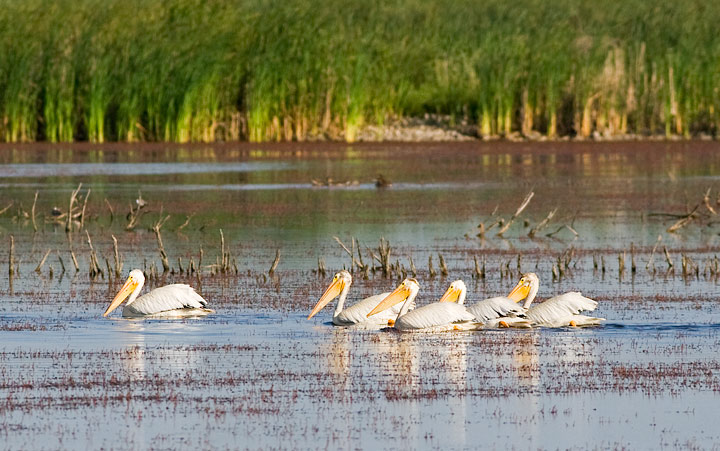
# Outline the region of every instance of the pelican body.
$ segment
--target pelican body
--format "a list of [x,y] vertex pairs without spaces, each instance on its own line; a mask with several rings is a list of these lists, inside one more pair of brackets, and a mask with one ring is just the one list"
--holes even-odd
[[484,326],[489,328],[498,327],[528,327],[532,326],[525,316],[527,310],[516,302],[522,299],[515,299],[508,297],[493,297],[481,301],[471,306],[467,307],[468,312],[474,315],[477,321],[481,322]]
[[[344,308],[346,299],[352,282],[352,276],[348,271],[342,270],[334,275],[331,283],[325,291],[307,318],[309,320],[314,316],[331,301],[339,296],[337,304],[333,314],[332,323],[338,326],[349,326],[362,324],[369,325],[377,325],[384,326],[388,325],[388,321],[394,321],[400,311],[400,307],[391,307],[380,312],[372,318],[368,319],[368,313],[381,301],[391,293],[387,292],[383,293],[366,298],[347,308]],[[415,308],[413,303],[409,308]]]
[[144,295],[139,296],[145,281],[142,271],[136,269],[131,271],[127,280],[106,310],[102,316],[106,317],[128,298],[122,313],[122,317],[163,317],[172,318],[205,316],[215,311],[205,308],[207,302],[190,286],[183,284],[173,284],[157,288]]
[[574,326],[587,326],[601,324],[606,318],[590,317],[579,313],[585,311],[593,311],[597,306],[597,302],[582,295],[578,292],[568,292],[549,299],[531,308],[530,306],[534,300],[539,289],[539,277],[534,273],[528,273],[523,275],[508,297],[512,299],[525,299],[523,307],[527,309],[526,318],[535,326],[553,327]]
[[466,292],[465,284],[459,280],[453,282],[439,301],[410,311],[408,306],[413,304],[419,290],[419,284],[415,279],[409,278],[404,281],[367,315],[369,316],[402,302],[402,306],[394,323],[396,329],[402,331],[425,331],[436,332],[454,330],[470,330],[477,329],[480,325],[472,314],[468,313],[463,304]]

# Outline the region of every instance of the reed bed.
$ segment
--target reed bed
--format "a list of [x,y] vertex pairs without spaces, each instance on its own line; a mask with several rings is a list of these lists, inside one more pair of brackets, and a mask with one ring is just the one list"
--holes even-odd
[[720,122],[720,38],[715,25],[720,22],[720,9],[710,0],[679,2],[608,0],[600,7],[575,0],[505,2],[501,0],[447,2],[410,0],[360,2],[291,0],[287,1],[113,0],[4,1],[0,10],[0,140],[10,142],[47,140],[52,142],[87,141],[266,141],[324,139],[356,140],[360,129],[399,118],[442,114],[452,124],[469,124],[477,136],[594,136],[715,134]]

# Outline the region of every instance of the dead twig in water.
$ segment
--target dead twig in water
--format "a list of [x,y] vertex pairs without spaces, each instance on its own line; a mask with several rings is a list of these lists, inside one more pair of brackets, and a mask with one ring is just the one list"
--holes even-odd
[[698,216],[697,211],[700,205],[700,203],[694,207],[692,211],[667,229],[667,233],[673,233],[689,224],[690,222]]
[[442,255],[438,254],[440,270],[442,276],[447,276],[449,272],[448,271],[445,261]]
[[646,265],[646,269],[647,271],[652,264],[653,269],[654,267],[654,255],[658,246],[662,240],[662,235],[659,235],[657,240],[654,246],[647,264]]
[[496,234],[496,236],[502,236],[509,228],[512,224],[523,211],[527,206],[530,202],[534,195],[534,191],[530,191],[516,211],[507,222]]
[[85,214],[88,200],[91,191],[89,188],[87,192],[85,195],[83,205],[80,216],[80,229],[81,231],[84,227]]
[[[361,261],[357,261],[354,256],[354,252],[349,249],[337,236],[333,236],[334,239],[351,258],[351,269],[353,269],[353,265],[357,265],[360,270],[364,270],[365,264]],[[378,260],[382,265],[382,261],[378,259]],[[354,238],[352,243],[355,243]],[[359,255],[359,248],[358,253]]]
[[15,257],[14,259],[15,251],[14,236],[12,235],[11,234],[10,239],[9,263],[8,272],[9,276],[11,280],[12,280],[15,273]]
[[672,269],[674,265],[671,256],[670,256],[666,246],[664,246],[664,254],[668,265],[668,269]]
[[51,249],[48,249],[46,253],[41,260],[34,270],[36,273],[40,273],[45,262],[51,251]]
[[705,206],[712,215],[717,215],[716,211],[713,208],[710,203],[710,196],[711,188],[708,188],[704,196],[703,201],[703,202]]
[[165,251],[160,231],[161,228],[164,224],[170,217],[170,214],[162,218],[162,210],[161,212],[161,217],[155,224],[152,229],[154,231],[158,245],[158,249],[160,254],[163,267],[163,274],[169,271],[170,267],[166,251]]
[[80,183],[77,188],[72,192],[70,197],[69,206],[66,219],[66,225],[65,229],[67,233],[72,231],[72,216],[73,218],[72,212],[75,204],[77,200],[77,196],[82,187],[82,183]]
[[268,272],[269,275],[272,276],[277,268],[279,264],[280,258],[280,250],[276,248],[276,253],[275,258]]
[[187,216],[185,222],[176,229],[177,232],[181,231],[183,229],[188,225],[190,221],[195,215],[195,213],[192,214]]
[[115,265],[115,275],[117,279],[121,276],[123,263],[120,260],[119,254],[118,243],[116,237],[113,235],[111,235],[113,242],[113,246]]
[[528,237],[533,238],[535,237],[536,233],[546,227],[549,222],[554,216],[557,212],[558,210],[557,206],[554,210],[550,211],[546,218],[544,219],[534,227],[528,232]]
[[[88,231],[86,230],[87,241],[90,248],[90,267],[89,272],[90,278],[94,280],[99,274],[105,276],[99,264],[99,262]],[[73,256],[74,259],[74,253]]]
[[112,207],[107,198],[105,198],[104,201],[110,213],[110,224],[112,224],[114,220],[114,211]]
[[12,200],[9,205],[1,210],[0,211],[0,215],[1,215],[9,210],[14,204],[14,203]]
[[37,232],[37,225],[35,219],[36,204],[39,192],[40,191],[36,191],[34,198],[33,204],[31,210],[31,216],[34,232]]

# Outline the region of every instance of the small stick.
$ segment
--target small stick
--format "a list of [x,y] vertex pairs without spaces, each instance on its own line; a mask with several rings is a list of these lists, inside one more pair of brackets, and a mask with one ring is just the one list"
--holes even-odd
[[113,241],[113,245],[115,265],[115,275],[118,279],[121,276],[123,263],[122,265],[119,255],[118,243],[116,237],[113,235],[111,235]]
[[159,219],[157,223],[153,226],[153,230],[156,236],[157,241],[163,267],[163,274],[169,271],[170,268],[168,259],[167,254],[164,248],[161,235],[160,230],[162,226],[170,217],[168,214],[165,218]]
[[70,198],[68,211],[66,221],[66,225],[65,229],[67,233],[72,231],[72,216],[73,207],[76,201],[76,198],[82,186],[82,183],[80,183],[77,189],[72,192]]
[[40,273],[43,266],[45,262],[51,251],[51,249],[48,249],[48,250],[39,263],[35,269],[35,272]]
[[649,259],[647,264],[646,265],[646,270],[652,265],[654,268],[654,255],[658,246],[662,240],[662,235],[659,235],[651,253],[650,259]]
[[550,211],[546,218],[542,220],[542,221],[529,231],[528,236],[528,237],[532,238],[535,237],[536,233],[542,229],[546,227],[549,222],[554,216],[558,210],[558,208],[553,209],[555,210]]
[[76,272],[79,272],[79,265],[73,250],[72,249],[70,250],[72,261],[73,261]]
[[276,249],[276,255],[274,260],[268,272],[269,275],[275,274],[274,273],[279,263],[280,259],[280,253],[279,249]]
[[448,270],[444,259],[442,255],[440,254],[438,254],[440,270],[441,270],[441,275],[446,276],[448,275]]
[[631,255],[631,273],[635,274],[636,272],[636,267],[634,249],[634,243],[631,243],[631,247],[630,251]]
[[704,196],[703,201],[705,206],[712,214],[713,215],[717,215],[716,211],[713,209],[710,203],[710,198],[709,198],[711,190],[711,188],[708,188]]
[[[351,258],[351,264],[357,265],[361,271],[365,266],[361,261],[357,261],[354,257],[354,245],[352,252],[337,236],[333,236],[335,240]],[[382,262],[379,258],[378,260],[382,265]],[[359,253],[359,244],[358,246],[358,255]],[[354,243],[354,238],[352,242]]]
[[37,232],[38,228],[36,223],[35,216],[36,204],[39,192],[40,191],[36,191],[34,198],[34,200],[31,211],[32,224],[33,226],[34,232]]
[[12,200],[9,205],[1,210],[0,211],[0,215],[1,215],[7,211],[13,206],[14,202]]
[[413,277],[416,277],[417,272],[416,269],[412,256],[410,256],[409,259],[410,270]]
[[671,269],[673,266],[673,262],[671,257],[670,256],[666,246],[664,246],[664,254],[668,265],[668,269]]
[[104,201],[107,206],[110,213],[110,224],[112,224],[114,220],[114,211],[112,207],[107,198],[105,198]]
[[678,221],[667,229],[667,233],[673,233],[690,223],[697,215],[696,212],[699,208],[699,204],[694,207],[694,208],[690,213]]
[[477,278],[482,278],[482,274],[480,268],[479,263],[476,256],[473,256],[474,262],[474,274],[473,276]]
[[514,221],[522,212],[527,206],[530,202],[534,195],[532,190],[525,198],[522,203],[504,226],[497,232],[496,236],[502,236],[509,228]]
[[176,231],[178,231],[178,232],[185,228],[189,223],[191,219],[191,218],[195,216],[195,213],[192,214],[186,217],[186,219],[184,223],[178,227]]
[[433,267],[432,255],[430,255],[429,258],[428,262],[429,274],[430,278],[435,277],[436,273]]
[[64,262],[58,252],[58,258],[62,271],[62,273],[64,273],[66,272],[66,268],[65,267]]
[[88,200],[91,191],[89,188],[85,196],[83,205],[80,218],[80,229],[81,231],[84,227],[84,223],[86,208]]
[[9,270],[8,270],[11,281],[15,273],[15,256],[14,258],[15,250],[14,237],[12,234],[10,237],[10,241],[9,264]]

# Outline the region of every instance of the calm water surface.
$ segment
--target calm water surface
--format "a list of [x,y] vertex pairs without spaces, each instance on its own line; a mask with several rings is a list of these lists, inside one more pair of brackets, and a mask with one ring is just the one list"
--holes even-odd
[[[702,202],[707,189],[710,207],[720,210],[720,146],[714,142],[363,145],[107,146],[4,147],[0,151],[0,210],[0,262],[0,433],[4,449],[109,448],[121,449],[168,448],[389,448],[628,448],[637,449],[714,448],[720,440],[714,419],[720,397],[720,308],[714,258],[720,251],[719,221]],[[334,273],[351,262],[332,237],[336,236],[349,245],[355,236],[367,262],[382,236],[392,243],[392,259],[408,271],[412,257],[422,289],[419,303],[436,301],[452,280],[462,277],[469,285],[468,303],[510,290],[521,271],[536,271],[542,280],[540,298],[575,289],[599,301],[597,314],[609,319],[604,327],[433,334],[408,334],[333,328],[330,306],[309,322],[305,318]],[[113,265],[112,236],[117,237],[125,275],[130,268],[161,268],[152,224],[170,214],[161,235],[173,270],[148,285],[185,282],[199,288],[218,313],[205,319],[176,321],[104,319],[100,316],[122,282],[113,277],[88,278],[88,231],[102,267]],[[83,228],[66,235],[64,222],[53,220],[52,207],[66,212],[70,193],[82,182],[81,202],[89,189]],[[357,273],[350,300],[391,289],[402,276],[384,278],[379,271],[365,280]],[[503,238],[495,236],[496,228],[478,238],[478,224],[509,218],[531,189],[536,197]],[[238,271],[213,276],[210,267],[220,256],[220,228]],[[136,230],[126,231],[126,214],[140,196],[148,204]],[[655,214],[685,215],[699,204],[697,219],[676,233],[665,232],[679,218]],[[11,234],[19,270],[11,285],[6,275]],[[449,275],[429,277],[428,257],[438,271],[438,253],[447,261]],[[532,240],[526,233],[556,207],[557,214]],[[201,256],[205,267],[200,277],[179,272]],[[573,255],[561,279],[553,281],[553,264]],[[486,267],[486,279],[473,278],[475,258]],[[266,274],[278,249],[282,257],[275,275]],[[374,187],[378,173],[393,182],[386,190]],[[318,259],[323,259],[329,274],[317,275]],[[38,196],[33,231],[31,209],[36,191]],[[339,186],[312,186],[329,178]],[[70,249],[76,253],[80,272],[71,263]],[[49,249],[50,254],[38,272],[33,271]],[[624,252],[625,271],[619,272],[619,255]],[[664,248],[675,266],[669,271]],[[631,270],[631,244],[637,271]]]

